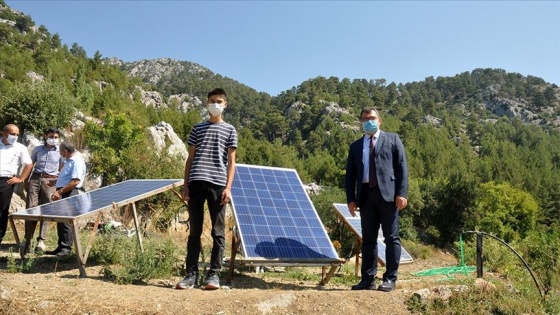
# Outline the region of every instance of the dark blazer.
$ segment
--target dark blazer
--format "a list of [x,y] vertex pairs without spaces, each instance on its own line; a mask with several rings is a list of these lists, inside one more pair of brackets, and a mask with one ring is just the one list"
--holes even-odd
[[[393,133],[385,132],[381,131],[376,143],[375,158],[377,182],[381,193],[385,201],[394,203],[396,196],[407,197],[408,187],[408,170],[405,149],[398,135]],[[362,161],[363,143],[363,136],[350,145],[346,169],[345,187],[346,189],[347,203],[355,201],[359,208],[361,190],[363,179],[363,170],[364,166]]]

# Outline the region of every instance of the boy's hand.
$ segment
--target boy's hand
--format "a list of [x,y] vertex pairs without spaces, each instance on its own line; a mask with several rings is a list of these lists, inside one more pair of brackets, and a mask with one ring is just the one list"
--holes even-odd
[[182,193],[181,196],[183,201],[188,201],[190,197],[189,196],[189,190],[188,185],[185,184],[182,189]]
[[222,193],[221,203],[219,204],[224,205],[230,202],[231,200],[231,193],[230,189],[226,188],[225,188]]

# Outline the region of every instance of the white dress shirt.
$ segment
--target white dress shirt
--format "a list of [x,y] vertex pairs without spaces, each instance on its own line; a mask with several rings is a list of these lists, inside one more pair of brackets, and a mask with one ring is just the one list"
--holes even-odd
[[16,142],[12,145],[5,145],[0,139],[0,177],[12,177],[17,175],[19,169],[21,165],[33,164],[28,150],[22,143]]

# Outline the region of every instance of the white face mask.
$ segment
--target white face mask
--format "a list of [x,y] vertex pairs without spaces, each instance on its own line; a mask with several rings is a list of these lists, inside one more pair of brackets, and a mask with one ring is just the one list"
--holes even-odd
[[216,103],[212,103],[208,105],[208,109],[211,115],[215,117],[219,116],[223,111],[224,110],[224,106],[225,105]]
[[48,138],[46,141],[47,144],[51,146],[55,146],[58,145],[59,141],[58,139],[52,138]]
[[18,137],[19,136],[12,135],[8,135],[7,140],[7,142],[11,145],[12,145],[17,141]]

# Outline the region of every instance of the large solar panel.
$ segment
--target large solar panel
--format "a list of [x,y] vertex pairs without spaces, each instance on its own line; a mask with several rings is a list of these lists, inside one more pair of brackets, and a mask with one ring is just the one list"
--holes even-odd
[[[78,221],[93,216],[97,216],[94,226],[96,229],[103,211],[120,207],[125,205],[132,204],[136,229],[139,229],[135,205],[137,201],[179,186],[183,185],[183,179],[157,179],[155,180],[130,180],[105,187],[35,207],[12,213],[9,218],[17,245],[21,245],[14,219],[24,219],[34,221],[51,221],[70,224],[72,228],[72,233],[75,240],[74,245],[81,277],[86,277],[86,271],[85,266],[95,235],[91,234],[84,254],[80,240],[80,234],[77,225]],[[26,246],[19,251],[24,260],[26,251],[31,241],[32,235],[27,235]],[[140,249],[143,250],[141,233],[137,233]]]
[[254,263],[265,262],[270,265],[272,262],[308,264],[341,262],[309,197],[305,191],[297,172],[293,169],[289,169],[238,164],[232,187],[232,206],[240,240],[244,260]]
[[[356,211],[356,216],[354,217],[351,215],[347,205],[340,203],[334,203],[333,205],[337,213],[350,228],[355,235],[361,240],[362,238],[362,231],[361,226],[360,213]],[[384,237],[380,228],[378,234],[377,244],[378,248],[378,257],[385,265],[386,259],[385,252],[386,246],[384,242]],[[401,252],[400,263],[410,263],[414,261],[412,257],[402,246]]]
[[12,213],[13,217],[19,219],[37,219],[42,218],[46,219],[50,218],[77,218],[99,210],[111,209],[115,203],[119,207],[136,201],[169,189],[175,187],[182,185],[183,180],[179,179],[157,179],[143,180],[140,179],[136,180],[129,180],[95,190],[70,197],[46,204]]

